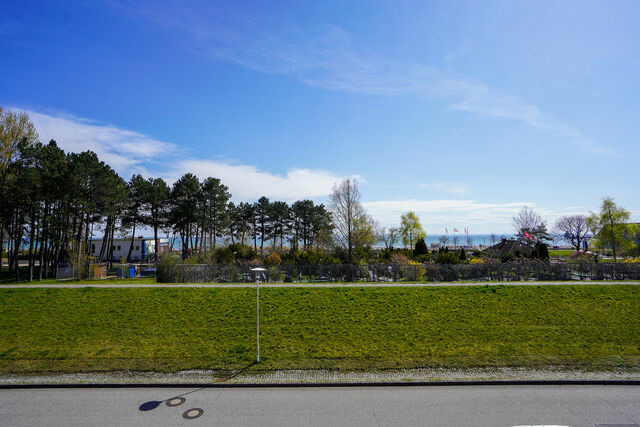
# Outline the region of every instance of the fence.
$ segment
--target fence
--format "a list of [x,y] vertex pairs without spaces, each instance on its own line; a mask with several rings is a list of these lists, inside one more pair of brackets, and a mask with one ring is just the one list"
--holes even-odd
[[[416,265],[386,264],[352,265],[345,264],[327,265],[290,265],[267,267],[265,272],[261,274],[261,281],[276,283],[307,282],[319,283],[324,282],[404,282],[408,281],[431,282],[460,281],[522,281],[613,280],[640,280],[640,264],[626,263],[561,264],[541,263],[531,264],[513,263],[505,264],[434,264]],[[177,283],[215,282],[223,283],[252,282],[256,280],[250,266],[233,266],[209,264],[158,265],[156,276],[158,282]]]
[[80,266],[60,263],[56,268],[56,279],[60,281],[69,280],[92,280],[111,279],[115,278],[120,279],[127,279],[137,277],[149,277],[154,275],[155,270],[150,267],[154,264],[149,263],[141,264],[116,264],[111,268],[107,268],[105,265],[97,264],[84,265]]

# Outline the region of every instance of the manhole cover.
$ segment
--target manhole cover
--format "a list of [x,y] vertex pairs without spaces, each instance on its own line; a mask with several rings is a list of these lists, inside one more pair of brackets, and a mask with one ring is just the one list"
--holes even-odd
[[183,418],[188,419],[192,419],[197,418],[202,415],[204,411],[202,409],[198,408],[193,408],[188,410],[183,413]]
[[184,403],[185,402],[185,398],[181,397],[175,397],[166,401],[166,405],[172,407],[178,406]]

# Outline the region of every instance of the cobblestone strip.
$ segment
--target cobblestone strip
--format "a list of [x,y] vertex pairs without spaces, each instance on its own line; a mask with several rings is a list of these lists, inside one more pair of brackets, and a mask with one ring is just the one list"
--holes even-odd
[[225,376],[218,371],[196,370],[173,373],[138,372],[92,373],[63,374],[59,375],[35,375],[31,376],[11,375],[0,376],[0,384],[7,385],[35,384],[199,384],[221,383],[234,384],[293,384],[316,383],[373,383],[479,381],[488,380],[640,380],[640,370],[622,370],[592,371],[577,369],[566,369],[560,368],[548,369],[516,368],[510,367],[490,369],[452,369],[430,368],[388,371],[358,372],[319,370],[284,370],[253,373],[242,373],[226,381],[229,376]]

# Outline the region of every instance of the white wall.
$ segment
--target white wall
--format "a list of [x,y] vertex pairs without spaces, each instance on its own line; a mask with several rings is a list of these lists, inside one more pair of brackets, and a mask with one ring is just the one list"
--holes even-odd
[[[131,261],[141,261],[143,256],[143,251],[146,243],[151,253],[154,253],[153,249],[155,245],[153,241],[149,242],[144,239],[134,239],[133,244],[133,249],[131,255]],[[113,244],[114,248],[112,260],[115,261],[119,261],[123,256],[127,257],[129,249],[131,245],[131,239],[114,239]],[[102,245],[102,239],[94,240],[90,243],[89,252],[94,256],[99,256]],[[108,247],[103,257],[103,261],[107,261],[109,254]],[[149,254],[145,252],[147,256]]]

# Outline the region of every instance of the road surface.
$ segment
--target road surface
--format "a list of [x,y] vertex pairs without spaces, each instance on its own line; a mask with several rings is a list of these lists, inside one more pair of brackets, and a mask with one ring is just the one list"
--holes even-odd
[[[391,387],[218,388],[190,389],[180,388],[34,389],[0,390],[0,425],[5,426],[212,426],[321,426],[493,426],[550,425],[593,426],[599,424],[640,425],[640,386],[549,385],[501,386],[421,386]],[[176,396],[182,396],[186,401],[176,406],[169,406],[165,403]],[[184,412],[198,415],[194,408],[204,411],[198,418],[184,419]]]

